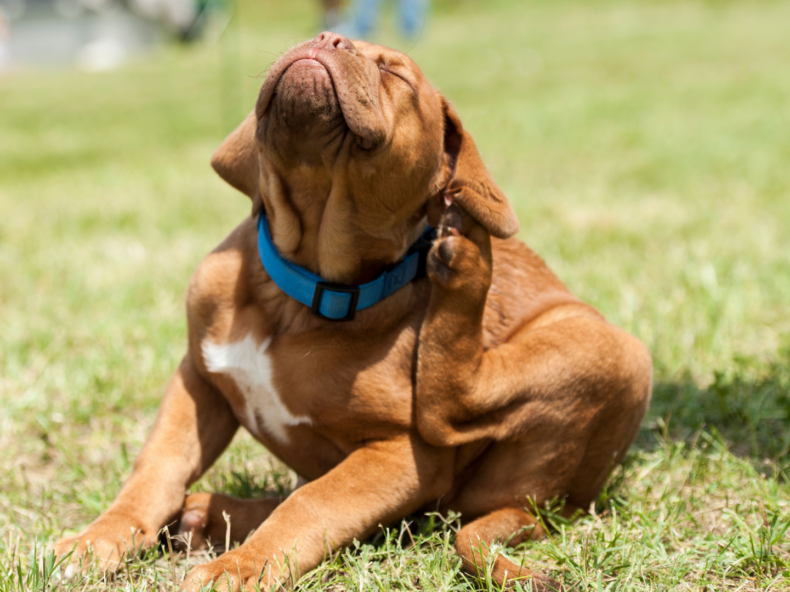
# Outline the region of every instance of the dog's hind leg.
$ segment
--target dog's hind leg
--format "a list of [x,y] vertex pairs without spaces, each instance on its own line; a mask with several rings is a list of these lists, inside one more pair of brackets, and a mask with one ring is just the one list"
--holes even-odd
[[236,543],[243,543],[247,536],[259,527],[281,502],[283,498],[245,499],[238,499],[225,494],[200,492],[187,496],[178,526],[176,542],[178,547],[184,549],[188,546],[193,550],[203,549],[210,545],[224,549],[228,542],[231,547]]
[[[487,348],[483,335],[493,275],[493,255],[491,239],[482,227],[454,205],[445,212],[440,229],[440,238],[428,254],[427,273],[433,283],[429,306],[420,332],[415,391],[416,422],[421,435],[432,446],[453,447],[488,439],[499,442],[528,438],[535,442],[553,442],[552,454],[562,454],[562,466],[567,470],[569,461],[584,468],[583,476],[568,475],[584,486],[601,485],[614,456],[619,463],[636,435],[650,398],[652,365],[648,349],[634,337],[606,322],[598,312],[567,294],[556,292],[557,300],[509,335],[506,341]],[[570,493],[561,484],[548,497]]]
[[[462,559],[464,570],[479,577],[485,577],[487,569],[492,580],[502,587],[509,583],[530,579],[533,592],[547,592],[564,590],[561,585],[542,573],[518,565],[501,554],[490,560],[490,546],[495,543],[504,543],[512,547],[525,540],[539,538],[546,534],[542,526],[531,514],[519,508],[502,508],[483,516],[462,527],[456,536],[455,546],[458,554]],[[528,589],[526,585],[522,583],[523,588]]]

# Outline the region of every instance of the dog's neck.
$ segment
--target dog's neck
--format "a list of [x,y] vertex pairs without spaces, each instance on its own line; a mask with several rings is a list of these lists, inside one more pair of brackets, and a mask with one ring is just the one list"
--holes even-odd
[[401,259],[426,228],[425,217],[403,222],[391,229],[380,230],[362,223],[353,204],[337,193],[330,191],[326,198],[302,199],[290,192],[291,200],[263,198],[273,244],[284,258],[312,272],[327,281],[352,285],[359,285],[375,279],[388,267]]

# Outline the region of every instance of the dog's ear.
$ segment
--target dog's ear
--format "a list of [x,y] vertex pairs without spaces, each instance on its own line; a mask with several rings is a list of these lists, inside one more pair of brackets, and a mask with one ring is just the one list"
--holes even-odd
[[259,185],[259,169],[257,147],[255,138],[257,119],[253,110],[245,119],[223,142],[214,152],[211,159],[211,165],[223,180],[252,199],[254,216],[261,207],[261,199]]
[[519,224],[518,219],[512,206],[489,172],[470,134],[463,129],[460,120],[450,104],[442,97],[442,103],[444,114],[444,149],[448,159],[451,172],[450,179],[444,193],[466,211],[492,235],[499,238],[507,238],[518,232]]

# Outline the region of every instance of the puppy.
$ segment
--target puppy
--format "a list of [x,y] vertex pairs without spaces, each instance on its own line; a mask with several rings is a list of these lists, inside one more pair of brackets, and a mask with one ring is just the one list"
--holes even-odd
[[[287,52],[269,70],[253,113],[218,148],[211,163],[222,178],[251,198],[253,212],[198,266],[187,293],[188,350],[165,393],[156,424],[114,504],[80,534],[57,542],[56,552],[80,558],[90,547],[107,568],[115,566],[130,549],[155,544],[160,528],[174,520],[195,546],[225,539],[224,511],[231,516],[231,538],[244,544],[191,571],[183,585],[188,590],[214,582],[223,589],[238,590],[283,584],[318,566],[327,551],[369,536],[379,528],[422,508],[461,512],[463,524],[454,544],[466,570],[477,575],[487,570],[498,584],[531,577],[534,590],[559,588],[549,578],[487,551],[493,542],[514,544],[543,532],[531,509],[560,498],[567,516],[595,500],[613,466],[620,462],[635,437],[651,396],[651,358],[643,344],[571,294],[534,252],[513,237],[519,226],[514,210],[490,174],[455,111],[406,54],[324,32]],[[225,449],[241,425],[307,481],[286,499],[238,500],[222,494],[184,494]]]

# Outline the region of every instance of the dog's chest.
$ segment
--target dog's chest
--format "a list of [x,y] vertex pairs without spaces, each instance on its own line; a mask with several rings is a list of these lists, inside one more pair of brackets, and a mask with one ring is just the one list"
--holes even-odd
[[271,343],[270,337],[258,344],[251,334],[236,342],[217,343],[209,339],[202,341],[202,353],[206,367],[210,372],[224,375],[233,381],[243,399],[243,408],[236,411],[245,427],[258,437],[262,436],[261,431],[281,444],[289,444],[288,427],[313,424],[311,418],[306,415],[298,415],[291,412],[285,403],[273,380],[273,359],[268,350]]

